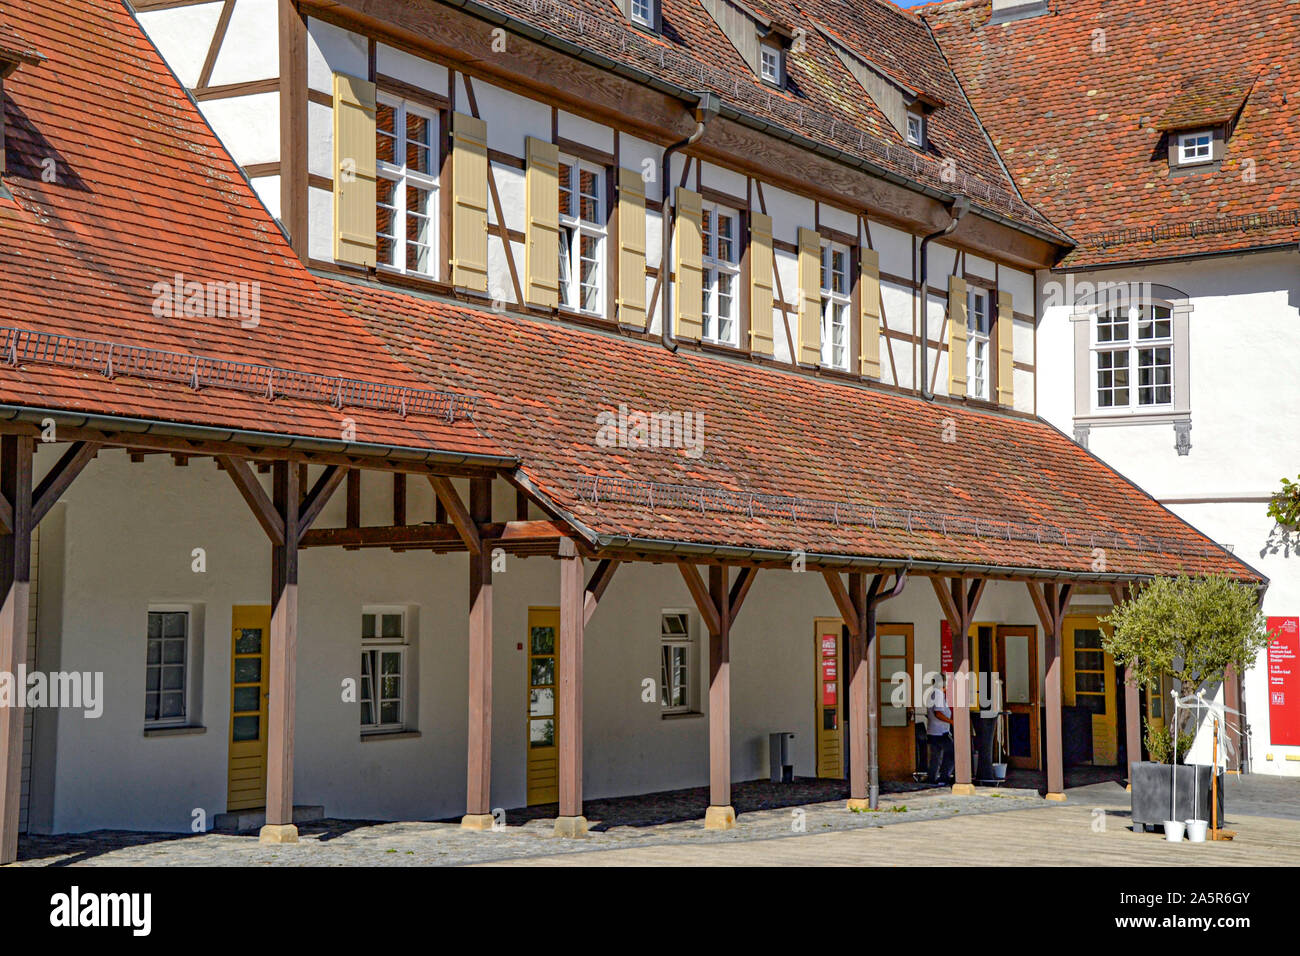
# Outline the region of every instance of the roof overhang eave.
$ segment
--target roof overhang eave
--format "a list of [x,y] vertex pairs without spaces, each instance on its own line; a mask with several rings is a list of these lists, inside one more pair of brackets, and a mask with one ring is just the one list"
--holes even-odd
[[[473,16],[509,28],[514,32],[602,69],[651,87],[694,107],[699,98],[699,91],[689,89],[556,36],[500,11],[489,8],[473,0],[443,0]],[[729,106],[724,101],[720,115],[753,129],[787,140],[819,154],[927,196],[945,205],[953,202],[955,195],[887,169],[868,160],[818,142]],[[982,217],[1057,246],[1071,247],[1069,238],[1020,221],[985,207],[972,199],[972,210]]]
[[60,426],[165,437],[194,441],[227,443],[308,452],[340,454],[422,464],[475,467],[506,470],[516,468],[520,461],[513,456],[419,448],[378,443],[354,442],[280,433],[187,424],[150,419],[0,404],[0,420],[42,426],[51,419],[56,429]]

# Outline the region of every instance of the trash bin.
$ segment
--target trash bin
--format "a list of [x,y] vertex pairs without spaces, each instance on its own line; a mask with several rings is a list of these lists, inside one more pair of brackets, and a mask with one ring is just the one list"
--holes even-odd
[[770,778],[773,783],[791,783],[793,778],[793,745],[795,734],[790,732],[769,733]]

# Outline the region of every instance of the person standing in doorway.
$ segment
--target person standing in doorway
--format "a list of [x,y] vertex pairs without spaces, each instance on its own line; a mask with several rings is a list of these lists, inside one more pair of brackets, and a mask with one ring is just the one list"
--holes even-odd
[[929,760],[928,782],[933,785],[945,784],[951,781],[954,769],[953,716],[947,702],[943,683],[940,679],[930,690],[930,700],[927,710],[927,729]]

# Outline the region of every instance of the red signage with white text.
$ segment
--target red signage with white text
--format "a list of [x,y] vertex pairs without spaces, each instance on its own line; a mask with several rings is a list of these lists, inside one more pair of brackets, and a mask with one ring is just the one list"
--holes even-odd
[[1268,647],[1268,679],[1270,738],[1272,744],[1284,746],[1300,746],[1300,670],[1296,667],[1300,658],[1300,617],[1268,617],[1266,624],[1271,637]]
[[838,690],[837,667],[838,643],[834,635],[823,635],[821,646],[821,676],[823,687],[823,706],[836,706]]
[[945,674],[953,674],[953,642],[950,624],[946,620],[941,622],[941,672]]

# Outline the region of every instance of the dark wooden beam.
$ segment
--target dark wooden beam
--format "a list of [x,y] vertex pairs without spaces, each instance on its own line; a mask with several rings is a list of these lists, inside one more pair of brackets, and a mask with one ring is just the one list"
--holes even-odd
[[86,441],[79,441],[71,444],[51,470],[46,475],[34,492],[33,513],[33,523],[38,525],[65,491],[91,460],[93,460],[102,446],[97,443]]
[[825,570],[823,576],[839,612],[843,623],[848,630],[851,639],[857,639],[860,635],[860,610],[855,605],[841,577],[839,572]]
[[[23,435],[5,435],[0,440],[0,493],[12,506],[9,532],[0,537],[0,669],[14,682],[25,667],[29,624],[31,533],[34,525],[32,506],[32,479],[34,444],[32,437]],[[25,688],[16,686],[14,699],[0,709],[0,865],[15,862],[17,852],[22,770]]]
[[600,600],[621,563],[612,559],[604,559],[598,565],[585,589],[584,602],[584,625],[589,623]]
[[477,525],[466,506],[449,479],[438,476],[430,476],[430,482],[438,501],[443,507],[449,520],[459,533],[463,542],[470,554],[479,555],[483,549]]
[[710,634],[716,633],[722,625],[718,609],[696,566],[688,562],[677,562],[677,566],[692,598],[705,623],[706,628]]
[[709,602],[715,610],[716,629],[710,631],[709,640],[710,677],[708,707],[709,735],[710,800],[704,825],[710,829],[729,829],[735,827],[735,812],[731,805],[730,714],[730,637],[732,621],[729,603],[728,570],[725,565],[714,565],[709,568]]
[[491,521],[491,482],[475,480],[471,486],[470,506],[468,512],[447,479],[432,480],[440,501],[456,505],[458,529],[470,551],[468,638],[468,729],[467,752],[467,808],[461,827],[477,830],[489,829],[493,824],[490,789],[491,769],[493,675],[493,575],[490,549],[483,547],[477,530],[478,524]]
[[[284,522],[271,498],[267,495],[245,460],[225,455],[217,457],[223,469],[229,475],[273,545],[280,546],[285,545],[285,527]],[[296,475],[294,483],[296,488]]]
[[751,567],[741,568],[731,588],[729,598],[730,618],[734,621],[757,576],[758,569]]
[[303,536],[308,532],[338,487],[352,471],[335,465],[327,468],[320,476],[302,501],[299,509],[298,528],[298,538],[300,545]]
[[397,473],[393,474],[393,526],[403,526],[407,524],[407,487],[406,474]]
[[[392,526],[375,526],[310,529],[304,532],[300,545],[303,549],[324,547],[417,549],[430,548],[446,552],[467,551],[460,530],[450,523]],[[508,551],[522,551],[541,554],[557,551],[560,541],[568,536],[565,527],[554,521],[535,520],[526,522],[487,523],[476,527],[480,540],[485,547],[501,547]]]
[[347,473],[346,504],[346,523],[348,527],[353,528],[359,527],[361,523],[361,471],[357,469],[350,469]]

